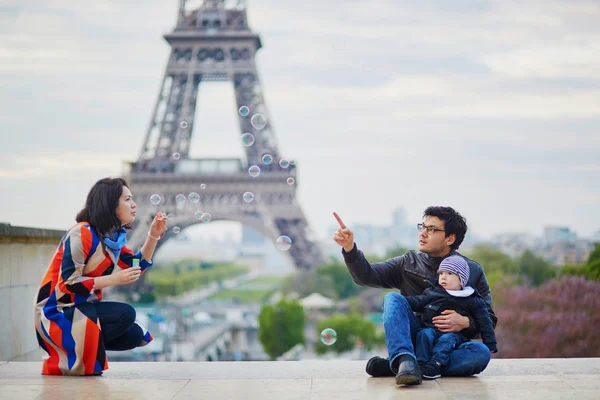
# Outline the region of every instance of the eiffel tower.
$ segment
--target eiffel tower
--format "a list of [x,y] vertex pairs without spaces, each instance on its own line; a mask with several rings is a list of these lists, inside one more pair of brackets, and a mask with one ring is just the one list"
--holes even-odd
[[[128,242],[132,249],[139,248],[145,240],[151,221],[159,209],[169,214],[169,227],[158,247],[189,225],[221,220],[236,221],[250,227],[275,243],[298,269],[308,269],[320,266],[325,260],[313,237],[296,196],[296,163],[280,155],[264,100],[255,62],[255,54],[262,45],[259,35],[251,31],[248,25],[245,1],[205,0],[192,10],[186,10],[186,0],[180,0],[176,28],[164,37],[172,48],[159,94],[138,160],[126,165],[125,177],[131,186],[137,206],[137,220]],[[240,145],[244,145],[246,160],[235,158],[191,159],[189,154],[198,90],[202,81],[230,81],[234,85],[240,131]]]

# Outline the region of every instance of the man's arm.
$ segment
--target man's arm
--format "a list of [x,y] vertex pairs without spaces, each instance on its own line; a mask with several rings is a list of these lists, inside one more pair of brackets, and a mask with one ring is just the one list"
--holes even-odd
[[493,323],[490,317],[485,301],[481,298],[475,297],[472,307],[473,314],[480,332],[484,344],[494,353],[498,351],[497,346]]
[[476,288],[479,293],[483,299],[490,318],[492,322],[494,327],[496,326],[498,319],[493,309],[492,297],[490,288],[485,275],[485,272],[481,268],[481,275]]
[[371,264],[365,257],[362,251],[358,250],[355,243],[353,249],[349,252],[342,250],[344,260],[355,283],[364,286],[383,288],[400,288],[402,280],[404,266],[407,259],[406,254],[402,256],[392,258],[382,262]]
[[340,227],[333,235],[333,240],[342,247],[342,252],[346,264],[355,283],[363,286],[367,286],[385,288],[400,288],[406,256],[396,257],[380,263],[370,264],[364,256],[363,252],[358,250],[354,240],[354,234],[345,224],[336,212],[333,213]]

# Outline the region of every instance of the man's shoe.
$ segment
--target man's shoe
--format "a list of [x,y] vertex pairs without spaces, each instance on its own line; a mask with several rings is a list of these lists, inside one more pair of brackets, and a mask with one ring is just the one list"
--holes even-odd
[[437,362],[431,361],[427,363],[426,363],[424,367],[423,366],[422,374],[424,379],[436,379],[441,377],[440,365]]
[[398,357],[400,358],[399,362],[398,371],[395,377],[397,385],[414,385],[421,384],[422,380],[422,374],[415,359],[409,355],[405,355]]
[[376,356],[368,360],[366,367],[366,373],[374,377],[392,377],[396,374],[391,370],[388,359]]

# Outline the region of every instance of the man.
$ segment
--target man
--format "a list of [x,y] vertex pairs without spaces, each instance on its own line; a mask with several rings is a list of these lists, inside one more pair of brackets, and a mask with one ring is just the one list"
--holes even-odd
[[[478,263],[461,255],[457,251],[464,239],[467,229],[466,220],[451,207],[431,206],[424,211],[423,222],[417,225],[419,233],[418,240],[418,251],[409,251],[403,255],[380,263],[370,264],[354,242],[354,236],[336,213],[333,213],[340,226],[333,236],[334,241],[341,246],[345,262],[354,281],[358,284],[364,286],[399,289],[401,293],[389,293],[384,297],[383,306],[384,327],[389,358],[374,357],[367,362],[366,372],[373,376],[395,376],[397,384],[419,385],[422,380],[422,373],[416,361],[414,346],[415,334],[419,327],[408,303],[404,296],[421,295],[426,288],[433,286],[437,278],[437,270],[442,260],[451,255],[459,255],[468,262],[470,273],[468,285],[476,289],[484,299],[494,327],[498,321],[493,311],[491,294],[483,269]],[[489,349],[483,343],[470,341],[462,344],[451,353],[448,364],[442,368],[441,373],[446,376],[468,376],[482,372],[486,367],[491,357]],[[446,310],[432,320],[437,328],[442,332],[459,332],[467,328],[466,333],[473,336],[478,330],[475,321],[452,310]]]

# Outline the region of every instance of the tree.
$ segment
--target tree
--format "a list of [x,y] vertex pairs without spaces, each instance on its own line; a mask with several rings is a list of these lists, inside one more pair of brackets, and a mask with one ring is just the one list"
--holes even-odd
[[508,255],[496,249],[486,246],[476,246],[471,253],[467,256],[480,264],[484,270],[488,282],[492,291],[499,282],[507,280],[512,281],[516,279],[518,275],[518,270],[517,263]]
[[353,349],[356,345],[357,339],[361,340],[366,349],[371,350],[373,345],[380,342],[381,336],[376,335],[375,324],[365,319],[359,314],[354,313],[349,315],[337,314],[328,319],[317,322],[317,327],[319,338],[322,331],[327,328],[335,330],[337,334],[337,340],[333,345],[327,346],[319,341],[316,350],[318,354],[323,354],[329,351],[334,351],[339,354]]
[[595,248],[590,254],[588,258],[587,263],[583,265],[571,265],[563,267],[561,271],[564,275],[573,275],[584,276],[588,280],[600,281],[600,243],[595,243]]
[[282,284],[281,289],[283,293],[290,293],[294,292],[298,294],[301,299],[313,293],[320,293],[327,297],[335,297],[335,290],[333,286],[333,283],[330,277],[318,275],[314,269],[309,271],[299,271],[287,277]]
[[259,324],[258,335],[265,351],[270,357],[273,360],[287,351],[297,344],[305,344],[304,333],[305,317],[304,310],[301,304],[294,300],[281,299],[277,304],[264,306],[259,315]]
[[517,287],[500,287],[495,291],[496,311],[499,320],[496,330],[499,352],[498,357],[511,358],[549,357],[556,358],[583,357],[600,357],[600,336],[597,331],[600,326],[600,296],[600,282],[586,280],[582,277],[566,276],[546,282],[538,287],[521,286]]
[[396,257],[401,256],[406,253],[409,250],[401,246],[397,246],[397,247],[389,249],[386,252],[384,259],[385,260]]
[[369,311],[369,306],[366,301],[357,296],[358,297],[352,297],[348,299],[348,311],[351,313],[356,313],[362,315]]
[[517,260],[517,267],[520,274],[525,280],[535,286],[538,286],[547,281],[553,278],[557,275],[557,269],[541,258],[534,255],[531,250],[525,250]]
[[332,282],[332,285],[336,298],[341,299],[346,299],[356,295],[362,291],[362,288],[354,282],[346,266],[338,263],[333,263],[319,268],[317,271],[318,277],[327,278]]
[[591,264],[595,262],[600,262],[600,242],[596,243],[594,243],[594,249],[590,254],[588,260],[588,264]]
[[600,281],[600,259],[598,260],[594,260],[588,263],[585,268],[585,275],[586,279]]

